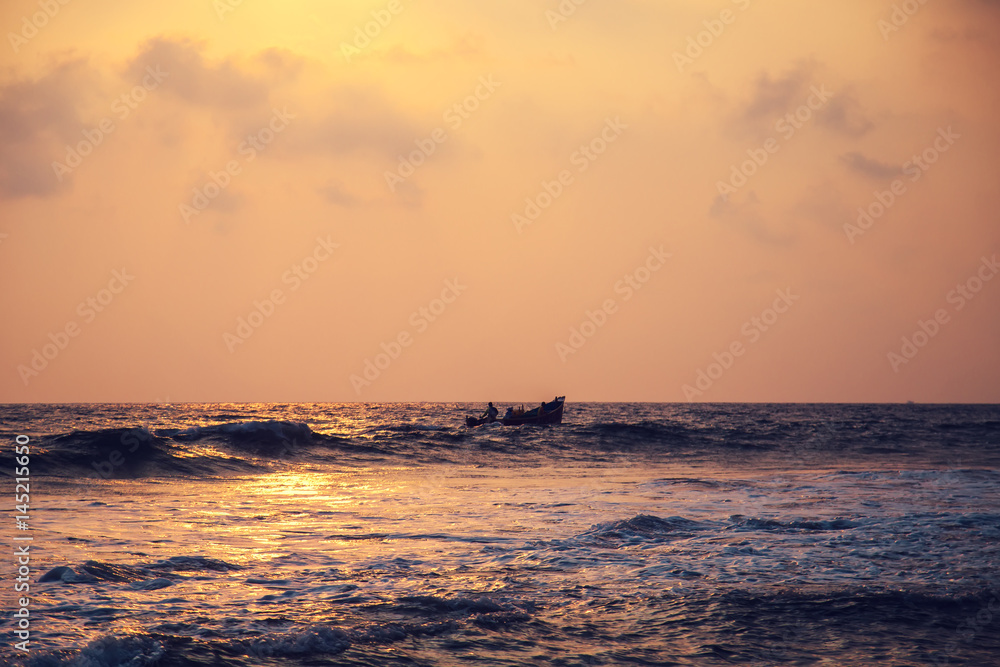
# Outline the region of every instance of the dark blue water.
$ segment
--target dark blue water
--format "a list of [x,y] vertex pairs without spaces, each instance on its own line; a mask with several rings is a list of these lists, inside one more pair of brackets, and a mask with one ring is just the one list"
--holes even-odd
[[[841,665],[1000,664],[1000,406],[574,404],[569,400],[562,426],[465,428],[463,418],[484,406],[453,404],[292,404],[4,406],[0,411],[0,473],[12,476],[14,436],[27,435],[31,440],[33,632],[30,655],[16,655],[10,617],[0,622],[2,660],[34,665],[454,665]],[[0,583],[11,609],[13,566],[4,562]]]
[[[572,404],[564,424],[557,428],[505,427],[497,424],[471,429],[464,427],[463,415],[482,411],[481,404],[237,404],[46,406],[4,406],[0,412],[0,434],[8,439],[21,432],[33,436],[45,452],[36,474],[125,478],[180,475],[189,478],[279,470],[288,465],[367,463],[470,463],[546,465],[550,462],[720,460],[736,465],[773,460],[779,463],[829,465],[839,461],[895,466],[930,463],[938,467],[995,466],[1000,462],[1000,410],[997,406],[690,404]],[[121,464],[105,465],[115,450],[121,454]],[[8,474],[11,452],[6,450],[3,471]]]

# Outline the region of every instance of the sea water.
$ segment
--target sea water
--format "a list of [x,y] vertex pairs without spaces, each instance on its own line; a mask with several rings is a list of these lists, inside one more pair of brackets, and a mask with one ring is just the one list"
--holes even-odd
[[[464,416],[483,411],[479,404],[263,404],[2,406],[5,542],[30,535],[30,653],[15,649],[16,558],[9,556],[0,564],[1,664],[43,665],[803,665],[997,665],[1000,654],[1000,407],[902,405],[568,404],[562,426],[465,428]],[[14,529],[14,446],[18,434],[30,438],[31,504],[27,531]]]

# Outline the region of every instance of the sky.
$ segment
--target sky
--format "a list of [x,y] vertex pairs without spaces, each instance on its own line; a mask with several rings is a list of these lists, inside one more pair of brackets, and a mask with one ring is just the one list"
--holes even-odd
[[538,401],[565,394],[568,401],[1000,402],[1000,189],[997,184],[1000,143],[1000,2],[985,0],[803,2],[799,0],[656,0],[350,1],[180,0],[155,6],[121,0],[6,0],[0,11],[0,256],[0,402],[369,401]]

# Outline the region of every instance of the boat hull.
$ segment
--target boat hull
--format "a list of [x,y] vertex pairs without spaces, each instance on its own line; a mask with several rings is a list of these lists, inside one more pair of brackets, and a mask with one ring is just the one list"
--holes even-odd
[[562,421],[565,397],[558,397],[552,402],[545,404],[540,413],[537,408],[520,416],[505,417],[501,420],[503,425],[507,426],[557,424],[561,424]]

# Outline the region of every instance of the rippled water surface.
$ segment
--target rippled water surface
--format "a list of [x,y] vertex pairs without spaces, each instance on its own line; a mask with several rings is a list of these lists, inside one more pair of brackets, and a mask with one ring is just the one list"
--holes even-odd
[[[9,406],[0,409],[0,429],[9,443],[18,432],[32,437],[33,635],[31,665],[530,665],[845,665],[996,664],[1000,648],[1000,408],[992,406],[830,406],[569,404],[563,426],[465,429],[461,418],[481,406],[431,404],[353,405]],[[0,584],[9,591],[13,569],[5,563]],[[12,471],[9,446],[0,465]],[[9,638],[0,650],[13,657]]]

